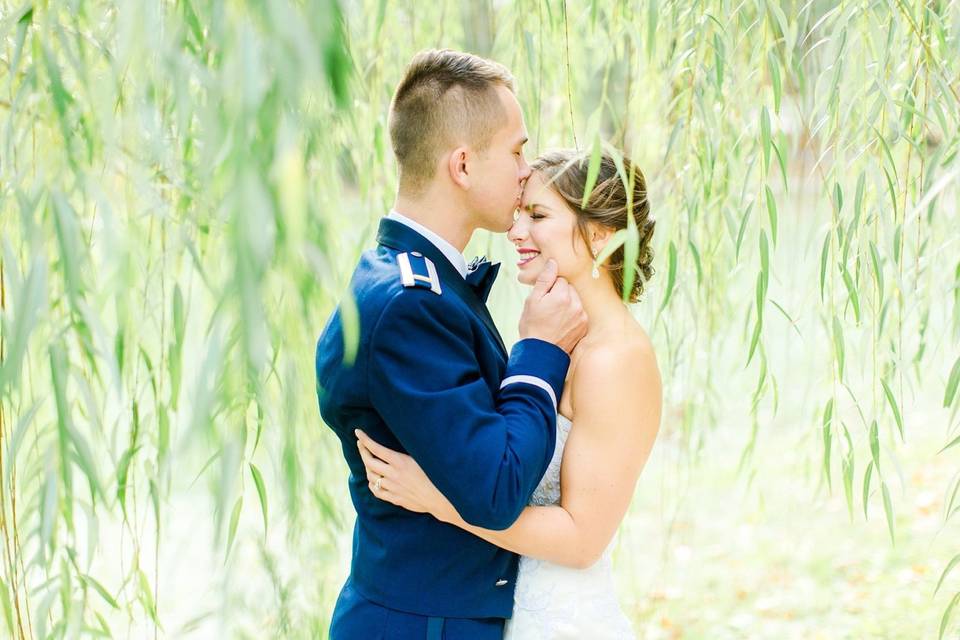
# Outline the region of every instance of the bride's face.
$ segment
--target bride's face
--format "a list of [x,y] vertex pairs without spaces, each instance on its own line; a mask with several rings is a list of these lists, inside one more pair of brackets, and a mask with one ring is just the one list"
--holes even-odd
[[592,256],[577,227],[575,214],[561,197],[551,188],[546,185],[544,176],[534,171],[527,181],[523,193],[518,217],[508,232],[508,238],[516,247],[519,254],[518,266],[519,270],[518,280],[522,283],[532,285],[550,257],[556,261],[559,275],[571,281],[579,280],[584,273],[589,273],[592,268]]

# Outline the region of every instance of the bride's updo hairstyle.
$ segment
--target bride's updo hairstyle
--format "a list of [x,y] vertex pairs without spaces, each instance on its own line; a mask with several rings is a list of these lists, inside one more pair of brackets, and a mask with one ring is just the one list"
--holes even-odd
[[[543,176],[547,185],[563,199],[575,215],[580,234],[587,246],[591,245],[588,224],[592,222],[615,231],[627,228],[629,215],[627,186],[619,175],[613,158],[606,152],[602,153],[596,183],[585,206],[581,206],[588,176],[589,155],[572,150],[555,150],[544,154],[531,163],[531,169]],[[623,167],[627,180],[633,173],[632,211],[639,233],[639,251],[635,269],[636,275],[627,299],[631,302],[637,302],[643,292],[645,284],[653,275],[651,242],[656,221],[651,218],[645,179],[641,170],[624,157]],[[601,266],[612,275],[617,292],[623,297],[624,277],[624,247],[620,246]]]

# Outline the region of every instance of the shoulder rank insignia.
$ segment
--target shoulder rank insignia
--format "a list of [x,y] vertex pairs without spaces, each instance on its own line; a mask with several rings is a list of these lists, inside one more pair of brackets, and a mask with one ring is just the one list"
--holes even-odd
[[439,295],[442,291],[437,271],[433,262],[418,251],[398,253],[397,260],[401,275],[401,281],[404,287],[414,287],[428,289]]

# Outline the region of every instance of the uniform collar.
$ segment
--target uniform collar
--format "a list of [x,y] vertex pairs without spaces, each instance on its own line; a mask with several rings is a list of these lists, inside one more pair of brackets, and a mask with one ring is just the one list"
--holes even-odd
[[433,244],[454,267],[461,276],[465,278],[467,274],[467,264],[463,254],[459,251],[451,244],[440,236],[423,225],[392,209],[385,218],[399,222],[409,227],[421,235]]

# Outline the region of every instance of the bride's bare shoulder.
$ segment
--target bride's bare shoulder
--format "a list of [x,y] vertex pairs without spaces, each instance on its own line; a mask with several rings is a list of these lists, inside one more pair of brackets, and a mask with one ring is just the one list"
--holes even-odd
[[573,354],[574,373],[584,364],[593,374],[598,369],[619,369],[634,364],[639,366],[656,367],[656,356],[652,342],[644,328],[635,322],[632,322],[621,331],[586,337],[575,349]]
[[659,369],[653,345],[647,333],[638,324],[619,335],[595,338],[578,346],[575,354],[572,381],[574,388],[578,387],[585,391],[595,390],[603,386],[611,385],[615,387],[626,385],[635,389],[638,382],[646,382],[655,389],[650,390],[659,393],[660,379]]
[[639,429],[646,433],[655,434],[659,424],[662,401],[662,382],[653,346],[645,332],[628,333],[616,341],[601,341],[584,345],[573,371],[567,406],[576,423],[579,416],[582,429],[583,420],[599,429],[609,429],[611,434],[621,434]]

